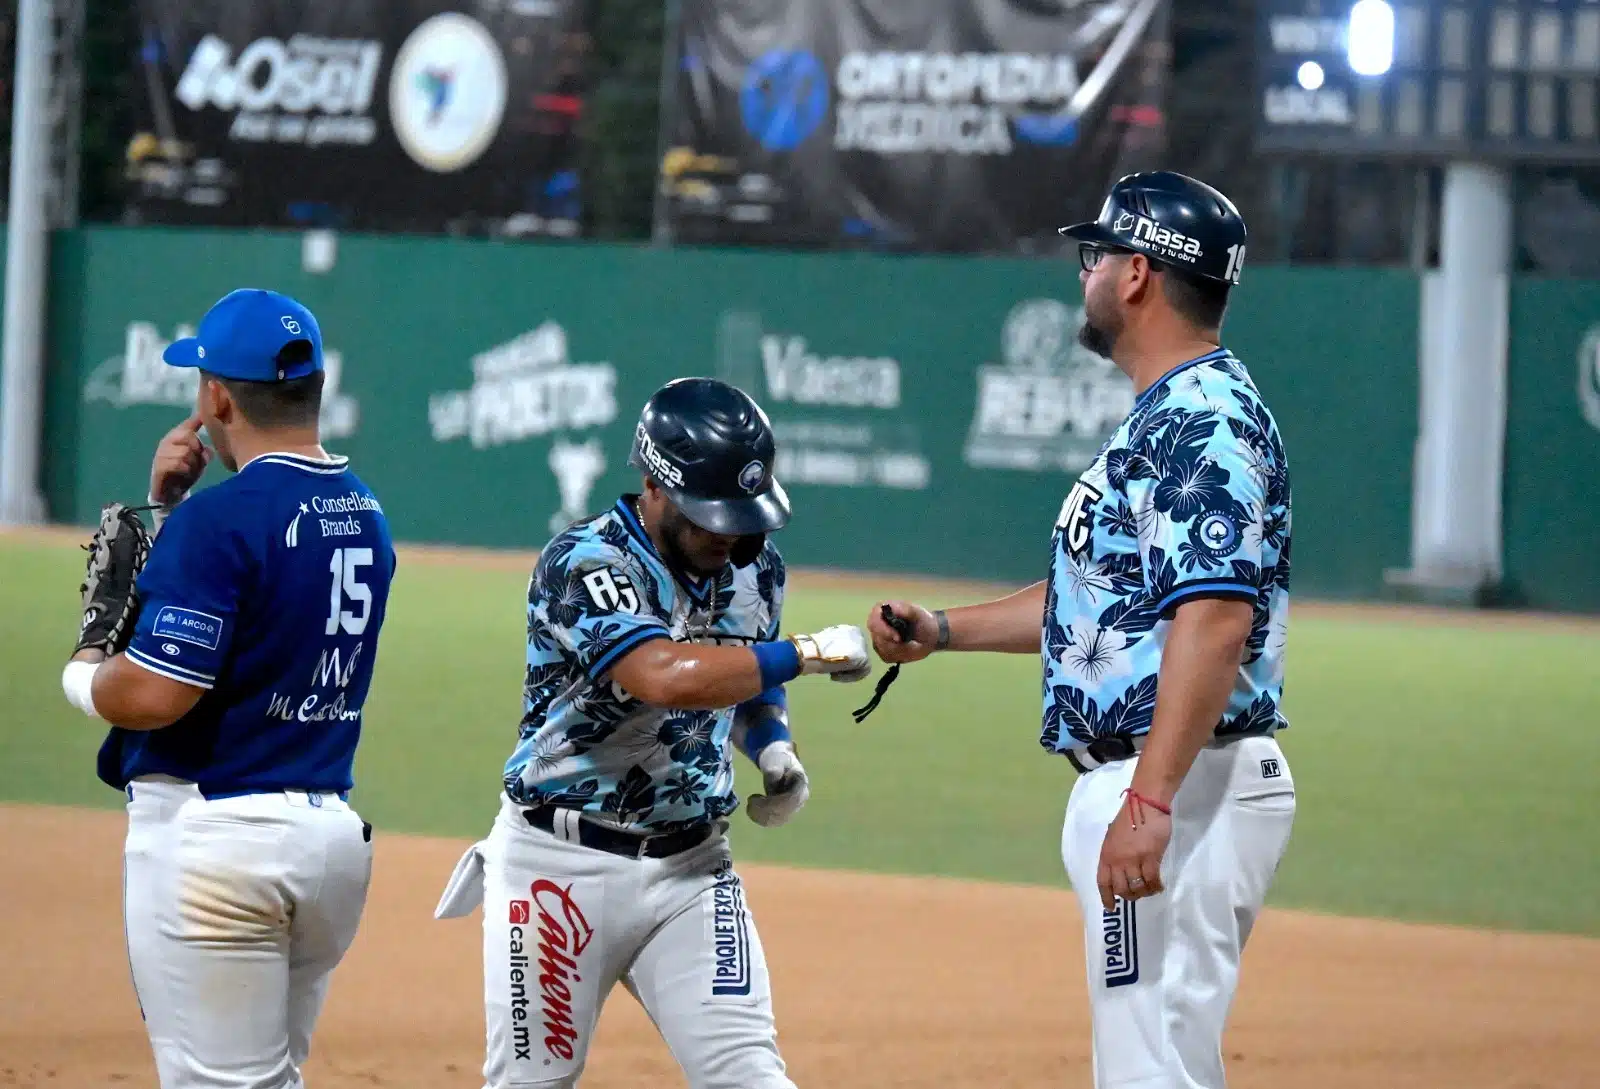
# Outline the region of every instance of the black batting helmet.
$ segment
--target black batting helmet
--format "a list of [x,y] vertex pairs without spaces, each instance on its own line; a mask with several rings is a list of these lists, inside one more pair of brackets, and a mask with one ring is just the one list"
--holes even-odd
[[733,536],[761,535],[785,527],[790,517],[789,497],[773,475],[776,442],[768,418],[752,398],[732,385],[713,378],[693,377],[672,380],[650,397],[640,416],[628,461],[655,481],[689,520],[709,532]]
[[1245,222],[1236,207],[1222,192],[1189,176],[1169,171],[1128,174],[1115,182],[1096,220],[1061,228],[1060,233],[1083,242],[1118,250],[1141,253],[1168,266],[1197,277],[1232,284],[1238,284],[1244,261],[1246,234]]

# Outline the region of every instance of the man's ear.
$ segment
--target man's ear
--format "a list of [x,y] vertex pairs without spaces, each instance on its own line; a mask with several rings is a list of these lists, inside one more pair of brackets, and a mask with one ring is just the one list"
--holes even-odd
[[208,401],[209,415],[222,424],[233,424],[236,420],[236,405],[226,387],[219,381],[207,378],[203,380],[202,397]]
[[1135,254],[1130,256],[1126,264],[1126,270],[1119,285],[1121,297],[1124,303],[1130,304],[1142,301],[1150,291],[1160,290],[1155,282],[1155,271],[1148,258],[1141,254]]

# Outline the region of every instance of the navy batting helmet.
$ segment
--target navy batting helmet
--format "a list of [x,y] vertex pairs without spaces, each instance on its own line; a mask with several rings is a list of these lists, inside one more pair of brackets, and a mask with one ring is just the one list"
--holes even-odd
[[733,536],[755,536],[783,528],[791,517],[788,495],[774,477],[775,439],[767,416],[751,397],[730,384],[712,378],[694,377],[670,381],[648,400],[638,422],[629,462],[652,478],[691,522],[709,532]]
[[1061,228],[1059,232],[1082,242],[1116,251],[1141,253],[1172,268],[1201,278],[1238,284],[1244,261],[1247,228],[1237,208],[1224,194],[1201,181],[1169,170],[1125,175],[1114,184],[1096,220]]

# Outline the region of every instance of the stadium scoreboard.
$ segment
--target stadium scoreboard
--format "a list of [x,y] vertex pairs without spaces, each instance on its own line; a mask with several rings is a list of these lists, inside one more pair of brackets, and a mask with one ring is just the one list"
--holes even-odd
[[1261,0],[1259,7],[1257,149],[1266,153],[1306,153],[1433,160],[1600,162],[1600,0]]

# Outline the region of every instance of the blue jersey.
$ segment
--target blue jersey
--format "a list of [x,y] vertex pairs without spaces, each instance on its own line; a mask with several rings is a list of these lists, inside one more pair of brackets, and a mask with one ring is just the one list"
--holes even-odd
[[288,789],[340,792],[352,787],[352,766],[396,560],[386,520],[378,501],[341,458],[324,460],[273,452],[250,461],[231,477],[186,499],[167,516],[137,582],[142,608],[125,656],[147,670],[206,690],[196,705],[175,724],[152,731],[112,730],[100,752],[99,776],[120,789],[140,774],[161,773],[196,782],[207,795]]
[[1287,725],[1280,711],[1290,576],[1290,491],[1288,467],[1278,429],[1242,363],[1221,349],[1175,368],[1146,390],[1065,499],[1053,534],[1043,642],[1044,690],[1043,747],[1065,753],[1108,735],[1143,735],[1151,725],[1163,648],[1173,610],[1185,601],[1208,595],[1251,601],[1255,613],[1246,652],[1225,713],[1214,732],[1219,736],[1271,733]]
[[[504,770],[504,788],[509,798],[526,805],[549,804],[587,811],[619,824],[653,832],[672,831],[727,815],[736,808],[731,738],[736,707],[710,711],[681,711],[649,706],[631,696],[608,676],[609,669],[630,651],[652,640],[745,645],[778,638],[786,568],[770,539],[755,562],[742,568],[726,567],[718,577],[695,581],[669,568],[642,527],[627,495],[612,510],[566,529],[545,547],[529,584],[527,658],[520,738]],[[782,703],[781,686],[759,697],[759,701]]]

